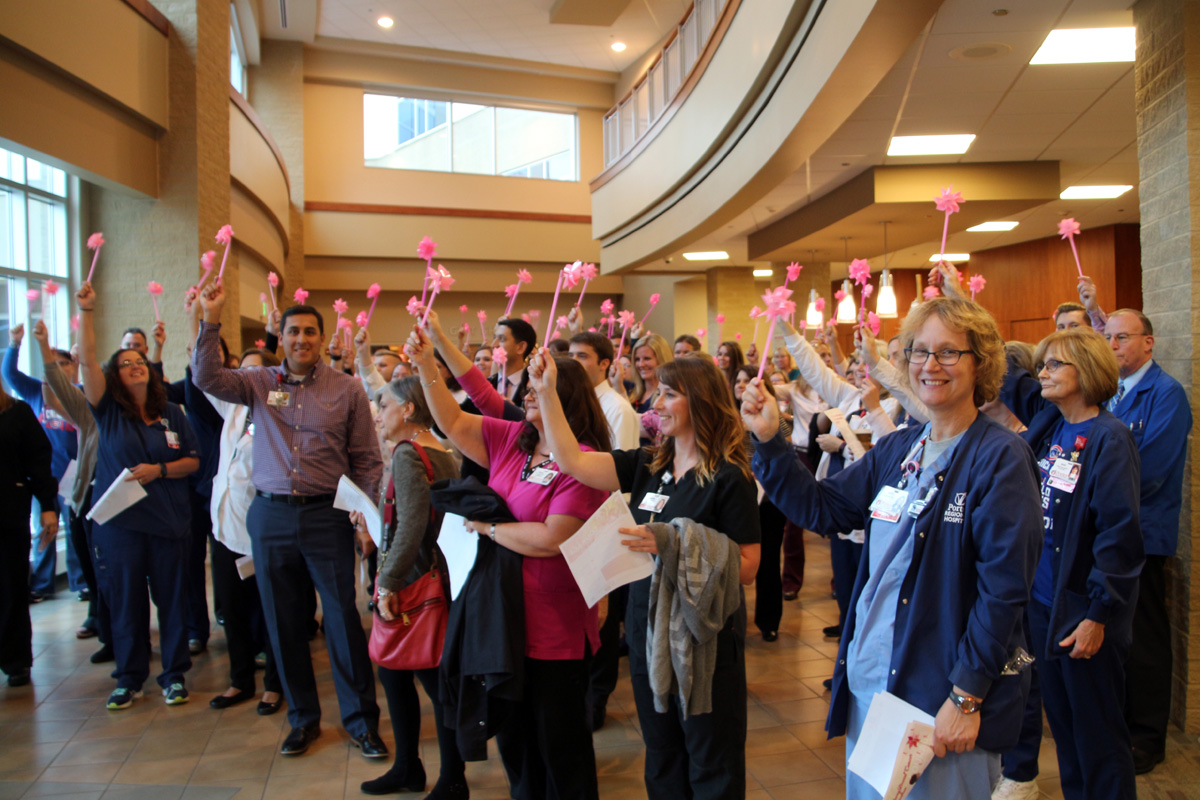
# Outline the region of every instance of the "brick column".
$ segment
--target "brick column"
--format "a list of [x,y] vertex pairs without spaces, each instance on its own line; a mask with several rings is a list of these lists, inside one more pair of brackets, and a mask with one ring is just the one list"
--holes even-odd
[[[169,336],[164,358],[168,377],[183,377],[186,329],[181,307],[183,292],[199,278],[199,253],[217,247],[212,235],[230,219],[229,105],[230,15],[228,3],[199,0],[154,0],[154,4],[172,23],[169,38],[170,104],[169,129],[159,140],[160,173],[157,198],[139,198],[119,189],[95,188],[90,192],[91,230],[104,231],[106,242],[94,280],[101,304],[96,319],[99,355],[103,358],[118,345],[122,329],[135,324],[148,330],[155,323],[146,291],[147,281],[156,280],[165,287],[159,303]],[[225,284],[231,292],[225,315],[225,334],[232,350],[239,347],[236,244],[226,270]]]
[[[706,325],[709,333],[706,344],[707,351],[715,356],[721,340],[734,340],[740,332],[743,352],[748,346],[755,327],[749,315],[753,305],[761,305],[760,295],[767,285],[763,280],[763,290],[758,289],[751,267],[715,267],[705,271],[706,283],[707,307]],[[720,327],[721,339],[717,339],[718,331],[717,314],[723,314],[726,321]]]
[[[1196,299],[1196,267],[1200,262],[1200,243],[1193,231],[1200,231],[1200,164],[1188,154],[1200,152],[1200,5],[1172,0],[1140,0],[1134,7],[1138,59],[1135,69],[1135,101],[1137,114],[1140,187],[1143,311],[1155,322],[1155,360],[1184,386],[1194,403],[1196,385],[1192,363],[1200,322]],[[1200,732],[1200,642],[1191,641],[1200,629],[1200,575],[1194,555],[1197,539],[1190,512],[1200,487],[1189,460],[1185,473],[1178,556],[1168,562],[1168,598],[1174,637],[1173,721],[1191,733]]]

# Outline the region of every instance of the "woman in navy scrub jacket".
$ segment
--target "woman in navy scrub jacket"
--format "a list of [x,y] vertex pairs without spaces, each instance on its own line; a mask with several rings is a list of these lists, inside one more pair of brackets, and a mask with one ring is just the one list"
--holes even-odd
[[[687,518],[716,530],[738,543],[741,557],[739,575],[741,585],[754,581],[761,556],[757,491],[750,473],[744,435],[726,377],[709,359],[683,357],[658,367],[659,391],[653,407],[661,420],[662,445],[608,453],[580,451],[555,393],[557,376],[553,361],[542,350],[530,364],[530,383],[541,406],[546,434],[561,470],[588,487],[630,494],[630,509],[639,527],[620,531],[636,538],[623,540],[633,551],[657,553],[654,535],[645,526],[647,522]],[[649,611],[650,577],[631,583],[625,621],[633,689],[646,749],[645,780],[648,796],[660,800],[668,798],[739,798],[745,795],[745,748],[747,721],[745,661],[746,614],[744,601],[718,634],[711,712],[684,717],[673,695],[667,713],[657,713],[648,677],[646,636]],[[656,514],[648,506],[665,501]]]
[[[753,459],[754,470],[772,501],[796,524],[817,531],[866,529],[866,541],[835,666],[827,730],[831,736],[846,735],[846,754],[852,753],[874,694],[886,690],[935,717],[934,759],[913,788],[911,798],[987,800],[1000,774],[1000,753],[1016,743],[1030,680],[1022,618],[1043,537],[1036,464],[1030,448],[1018,436],[978,412],[978,406],[997,398],[1005,370],[1003,343],[992,317],[975,303],[939,297],[921,304],[906,318],[901,333],[909,379],[916,394],[930,410],[930,422],[887,434],[857,463],[819,483],[789,453],[787,442],[777,435],[778,406],[755,385],[745,389],[742,416],[760,443]],[[856,774],[847,773],[848,798],[878,798],[878,793]]]
[[163,381],[137,350],[117,350],[103,367],[97,362],[93,320],[96,294],[86,282],[76,295],[80,311],[80,369],[84,390],[99,429],[98,461],[95,472],[96,498],[101,497],[124,470],[131,471],[126,480],[138,480],[148,496],[93,529],[93,558],[98,581],[110,609],[118,687],[108,698],[107,709],[126,709],[140,693],[150,670],[149,607],[146,583],[157,607],[163,670],[157,679],[169,706],[188,702],[183,676],[191,665],[187,640],[185,596],[190,517],[187,476],[199,468],[198,447],[182,409],[167,401]]
[[1118,363],[1104,337],[1086,327],[1058,331],[1040,342],[1035,355],[1042,397],[1052,405],[1033,418],[1024,434],[1039,460],[1045,533],[1028,613],[1044,708],[1057,746],[1062,789],[1065,800],[1134,798],[1136,793],[1131,743],[1123,712],[1125,693],[1124,663],[1129,651],[1139,574],[1145,557],[1139,518],[1140,466],[1136,443],[1127,426],[1102,407],[1118,388]]

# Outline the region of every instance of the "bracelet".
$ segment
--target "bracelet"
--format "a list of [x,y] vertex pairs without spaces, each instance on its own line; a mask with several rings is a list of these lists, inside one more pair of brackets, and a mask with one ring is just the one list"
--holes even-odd
[[492,522],[490,527],[489,536],[494,543],[496,539],[496,523]]
[[160,470],[160,474],[162,478],[167,478],[167,468],[164,462],[159,464]]
[[430,387],[436,383],[437,383],[438,379],[436,377],[428,383],[421,381],[421,385],[425,387]]

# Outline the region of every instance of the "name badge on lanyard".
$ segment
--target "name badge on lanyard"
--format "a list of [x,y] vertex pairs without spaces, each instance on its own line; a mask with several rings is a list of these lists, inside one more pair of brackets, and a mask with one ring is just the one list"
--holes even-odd
[[1081,471],[1081,464],[1066,458],[1059,457],[1055,462],[1048,473],[1047,480],[1048,485],[1052,487],[1068,493],[1073,493],[1080,477]]
[[165,434],[168,447],[172,449],[180,449],[180,444],[179,435],[175,432],[168,429]]
[[268,405],[277,408],[290,407],[290,393],[283,391],[269,391],[267,398]]
[[554,479],[558,472],[542,467],[536,467],[525,479],[542,486],[548,486]]
[[912,502],[908,507],[907,512],[910,517],[915,520],[925,508],[932,500],[937,491],[937,486],[931,486],[926,494],[924,498],[920,498]]
[[649,511],[656,514],[661,512],[669,498],[666,495],[654,492],[647,492],[638,506],[639,510]]
[[891,486],[884,486],[870,506],[871,518],[891,523],[895,523],[900,519],[908,493]]

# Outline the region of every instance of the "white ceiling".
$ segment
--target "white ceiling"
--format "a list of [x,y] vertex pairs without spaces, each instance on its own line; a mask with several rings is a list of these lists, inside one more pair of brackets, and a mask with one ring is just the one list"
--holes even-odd
[[[1029,60],[1052,28],[1132,26],[1129,0],[946,0],[928,28],[858,109],[806,164],[729,224],[686,249],[730,251],[730,263],[746,263],[746,236],[837,188],[871,165],[1044,160],[1059,160],[1063,187],[1083,183],[1116,183],[1138,185],[1132,63],[1029,66]],[[1112,201],[1056,201],[1007,218],[1021,222],[1011,233],[952,233],[947,246],[949,252],[969,252],[1053,235],[1059,219],[1072,215],[1086,228],[1138,220],[1137,188]],[[913,158],[886,157],[886,148],[892,135],[975,133],[977,138],[966,155]],[[940,246],[941,217],[930,198],[929,244],[889,254],[890,267],[920,267]],[[1008,52],[982,61],[952,58],[951,51],[986,43],[1008,46]],[[875,242],[849,242],[850,258],[883,256],[883,227]],[[813,261],[844,262],[843,252],[813,253]],[[668,269],[680,269],[682,259],[674,258]],[[998,7],[1008,10],[1004,16],[992,14]],[[664,269],[662,261],[644,268]]]
[[[555,0],[321,0],[316,33],[321,36],[435,49],[621,72],[674,28],[690,4],[690,0],[633,0],[611,27],[553,24],[548,19]],[[376,20],[385,14],[395,19],[395,26],[389,30],[379,27]],[[628,48],[619,54],[609,47],[613,41],[623,41]]]

